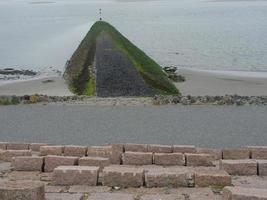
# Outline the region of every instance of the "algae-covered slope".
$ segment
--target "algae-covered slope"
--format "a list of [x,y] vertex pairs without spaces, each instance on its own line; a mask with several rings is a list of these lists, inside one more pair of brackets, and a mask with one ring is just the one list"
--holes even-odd
[[92,27],[71,58],[67,65],[64,75],[64,77],[69,84],[71,90],[76,93],[82,95],[113,96],[150,96],[156,94],[169,94],[176,95],[180,93],[162,70],[160,66],[121,34],[112,26],[106,22],[98,21]]

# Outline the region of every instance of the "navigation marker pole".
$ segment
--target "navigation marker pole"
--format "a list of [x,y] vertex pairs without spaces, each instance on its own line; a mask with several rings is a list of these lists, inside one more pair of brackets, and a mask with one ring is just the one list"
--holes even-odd
[[100,21],[102,21],[102,9],[100,7],[99,12]]

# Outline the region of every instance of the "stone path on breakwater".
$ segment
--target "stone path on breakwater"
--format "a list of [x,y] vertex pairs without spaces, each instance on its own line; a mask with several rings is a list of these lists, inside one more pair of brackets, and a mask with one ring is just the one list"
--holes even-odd
[[142,77],[139,73],[135,68],[132,63],[126,55],[115,47],[110,36],[103,31],[97,40],[95,61],[96,65],[96,90],[97,96],[101,97],[124,96],[151,96],[154,94],[150,87],[146,85]]
[[109,144],[102,146],[90,146],[56,145],[36,143],[18,143],[0,142],[0,198],[11,200],[11,196],[29,195],[27,200],[94,200],[98,199],[109,200],[123,199],[136,200],[157,200],[161,199],[172,200],[223,200],[248,199],[263,200],[267,199],[267,146],[251,146],[239,148],[212,149],[208,148],[200,148],[190,145],[158,145],[136,144]]

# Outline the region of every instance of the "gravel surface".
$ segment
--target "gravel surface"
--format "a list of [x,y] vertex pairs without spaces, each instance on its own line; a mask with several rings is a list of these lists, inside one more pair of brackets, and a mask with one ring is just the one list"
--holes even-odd
[[149,96],[153,95],[153,91],[150,87],[146,85],[142,77],[139,73],[135,68],[127,56],[122,52],[116,49],[115,48],[112,42],[112,38],[106,33],[102,33],[97,40],[96,53],[96,88],[97,96],[102,97],[128,96]]
[[234,106],[158,106],[99,106],[77,105],[34,105],[0,106],[0,141],[12,141],[43,142],[56,143],[94,145],[106,143],[123,143],[127,142],[146,143],[169,144],[193,144],[202,147],[234,147],[248,145],[266,145],[267,137],[266,131],[267,129],[267,107],[249,106],[244,106],[240,107]]

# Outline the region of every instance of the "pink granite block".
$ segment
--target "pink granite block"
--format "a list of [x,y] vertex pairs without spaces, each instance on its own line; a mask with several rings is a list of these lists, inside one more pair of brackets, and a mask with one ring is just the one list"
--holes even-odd
[[60,145],[54,146],[50,145],[52,146],[41,146],[40,149],[40,154],[41,156],[52,155],[56,155],[61,156],[63,154],[64,150],[64,146]]
[[254,159],[267,159],[267,146],[248,146],[248,148],[251,154],[251,158]]
[[122,160],[121,161],[122,157],[122,153],[124,152],[124,145],[122,144],[113,144],[111,145],[112,149],[112,153],[110,158],[110,162],[113,164],[121,164]]
[[87,155],[87,151],[88,147],[84,146],[68,145],[66,145],[64,149],[64,155],[67,156],[75,156],[82,157]]
[[15,171],[42,171],[43,167],[44,160],[43,157],[39,157],[25,156],[20,156],[18,157],[13,157],[12,162],[11,164]]
[[44,163],[45,163],[44,167],[44,171],[47,172],[52,172],[56,167],[61,166],[68,166],[77,165],[78,163],[78,157],[73,157],[59,156],[49,155],[44,157]]
[[98,166],[100,169],[102,171],[104,167],[109,166],[110,164],[110,160],[109,158],[97,157],[83,157],[79,159],[79,165],[82,166]]
[[170,145],[161,145],[153,144],[149,144],[148,147],[148,152],[159,153],[172,153],[173,149],[172,151],[172,146]]
[[257,175],[257,162],[254,160],[220,160],[219,167],[220,169],[224,170],[231,175],[238,175],[242,176],[242,175],[246,176]]
[[1,181],[0,184],[0,199],[3,200],[45,200],[45,198],[44,183],[39,182],[35,181]]
[[8,143],[7,146],[7,150],[29,150],[29,144],[27,143]]
[[256,160],[258,165],[258,175],[261,176],[267,176],[267,160]]
[[227,149],[223,149],[223,159],[229,159],[227,160],[234,159],[238,159],[236,160],[243,159],[249,159],[250,157],[250,151],[246,148],[229,148]]
[[149,152],[124,152],[122,156],[122,161],[124,165],[151,165],[153,160],[153,153]]
[[124,145],[124,147],[125,151],[136,152],[147,152],[148,150],[148,145],[146,144],[136,144],[128,143]]
[[57,185],[81,185],[96,186],[98,181],[98,179],[99,167],[91,166],[60,166],[56,168],[55,167],[53,174],[53,183]]
[[185,154],[186,160],[186,166],[213,166],[213,161],[215,160],[213,156],[209,154],[187,153]]
[[213,155],[213,156],[215,160],[219,160],[222,159],[222,151],[221,149],[205,148],[197,148],[197,153],[203,153]]
[[48,144],[42,143],[31,143],[29,149],[30,147],[30,150],[38,152],[40,151],[40,147],[43,146],[48,146]]
[[0,150],[0,160],[8,162],[11,162],[13,157],[20,156],[31,156],[32,154],[30,150]]
[[154,156],[154,164],[158,165],[167,166],[176,165],[180,166],[184,166],[185,164],[185,159],[184,154],[180,153],[155,153]]
[[112,146],[89,146],[87,150],[87,154],[88,156],[92,156],[101,157],[110,158],[112,154]]
[[231,184],[231,177],[226,171],[222,170],[216,170],[218,169],[210,170],[206,170],[202,169],[204,170],[197,170],[195,173],[195,185],[199,187],[220,186],[218,187],[230,186]]
[[196,147],[192,145],[173,145],[173,152],[176,153],[196,153]]
[[223,200],[267,200],[267,190],[265,189],[250,188],[240,187],[225,187],[223,190]]

